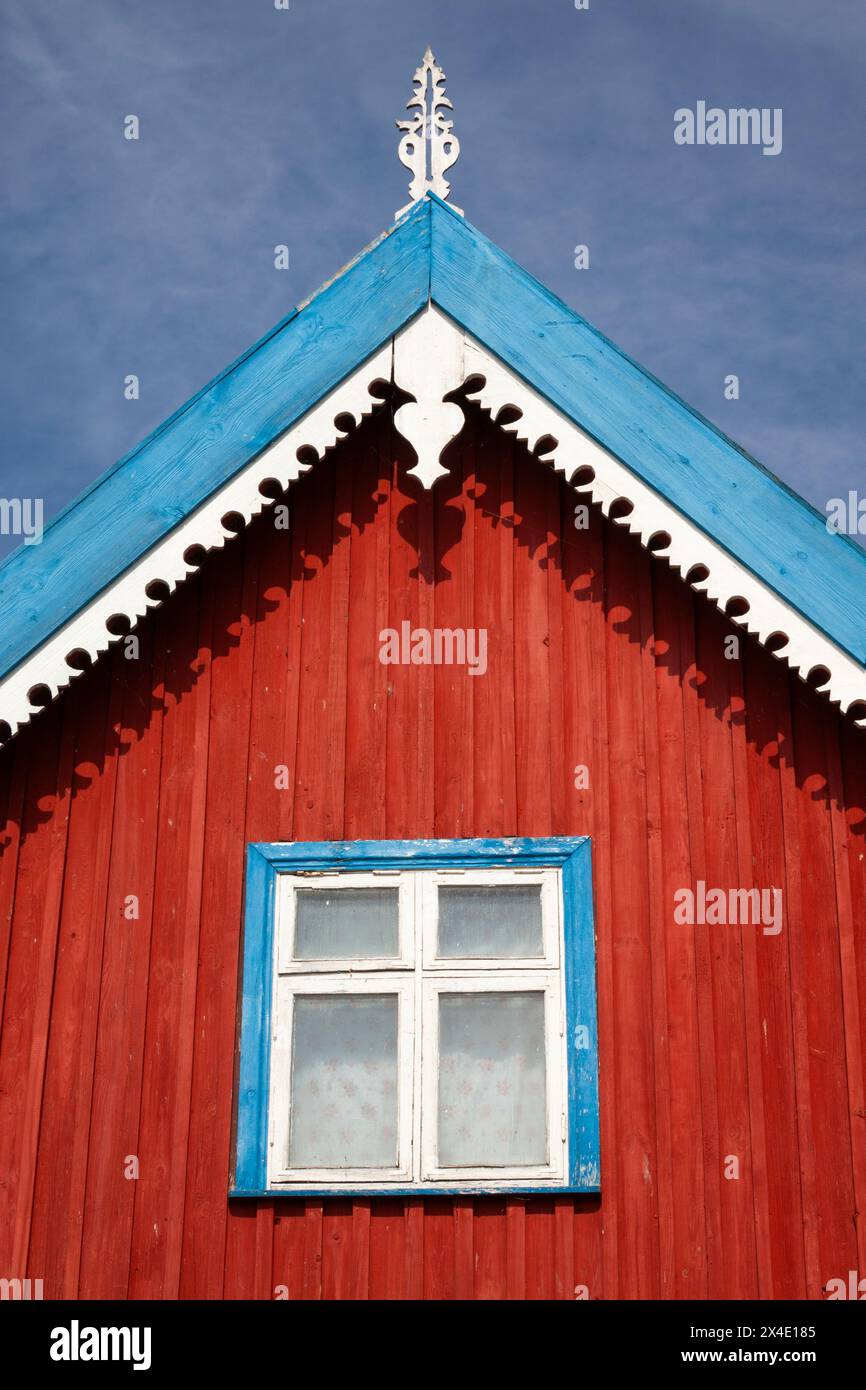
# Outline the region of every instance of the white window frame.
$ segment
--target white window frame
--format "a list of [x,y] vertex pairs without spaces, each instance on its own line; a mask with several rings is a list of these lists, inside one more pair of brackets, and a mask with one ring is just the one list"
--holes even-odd
[[[303,979],[293,973],[277,976],[275,987],[273,1048],[272,1053],[269,1140],[272,1167],[271,1180],[279,1184],[319,1183],[359,1185],[374,1180],[395,1183],[412,1179],[413,1130],[412,1100],[415,1064],[415,1000],[411,975],[381,972],[347,975],[311,975]],[[280,1103],[283,1097],[290,1099],[291,1089],[293,1018],[294,1001],[298,996],[339,995],[394,995],[398,998],[397,1117],[398,1155],[394,1168],[290,1168],[288,1164],[291,1112],[290,1103]]]
[[[421,1108],[424,1121],[420,1136],[422,1164],[421,1178],[426,1182],[463,1182],[480,1180],[492,1176],[510,1183],[532,1179],[551,1182],[563,1179],[566,1168],[567,1127],[563,1105],[565,1064],[562,1042],[563,1035],[561,982],[558,973],[543,971],[501,972],[494,973],[426,976],[423,981],[421,1064],[420,1068]],[[439,1038],[439,995],[458,992],[545,993],[545,1039],[546,1117],[548,1160],[545,1164],[508,1167],[497,1165],[478,1165],[467,1167],[442,1167],[437,1164],[439,1093]]]
[[[474,1185],[486,1190],[563,1186],[568,1172],[566,1014],[561,869],[505,867],[404,869],[375,872],[280,872],[276,889],[271,1053],[268,1117],[268,1185],[274,1189],[324,1187],[337,1190],[444,1189]],[[438,1113],[438,999],[441,992],[543,992],[545,996],[545,1046],[548,1158],[547,1164],[506,1168],[490,1165],[454,1168],[437,1165],[436,1132]],[[398,1164],[392,1169],[292,1169],[288,1165],[290,1127],[293,1005],[298,994],[395,993],[399,996],[398,1053]],[[483,886],[536,883],[541,887],[543,956],[525,959],[436,957],[437,895],[438,885]],[[393,886],[400,889],[400,956],[387,960],[352,958],[292,961],[295,890]]]
[[[558,969],[561,957],[560,938],[562,933],[561,910],[561,890],[556,870],[532,868],[493,868],[472,869],[440,869],[419,873],[420,910],[422,917],[423,971],[441,971],[447,973],[469,970],[484,972],[491,968],[515,970]],[[438,956],[438,888],[452,886],[469,887],[529,885],[538,884],[541,892],[543,954],[538,957],[508,958]]]
[[[414,967],[415,955],[417,885],[405,871],[384,870],[368,872],[347,871],[342,873],[305,872],[281,873],[278,877],[277,925],[277,970],[279,974],[340,973],[351,970],[369,973],[376,971],[410,970]],[[347,889],[374,889],[379,888],[398,888],[398,955],[391,957],[336,957],[296,960],[292,956],[294,942],[296,890],[312,889],[338,892]]]

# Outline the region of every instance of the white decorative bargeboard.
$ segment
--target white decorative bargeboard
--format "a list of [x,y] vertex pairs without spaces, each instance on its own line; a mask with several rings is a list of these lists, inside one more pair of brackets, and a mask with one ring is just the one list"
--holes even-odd
[[413,399],[396,408],[394,425],[414,450],[417,461],[408,471],[427,489],[447,472],[441,455],[463,426],[463,409],[445,397],[464,389],[505,432],[515,437],[575,488],[577,495],[599,505],[604,515],[637,535],[642,543],[680,572],[684,579],[728,613],[731,621],[765,643],[805,679],[819,667],[830,672],[821,692],[845,711],[866,699],[866,670],[653,489],[432,304],[351,375],[46,642],[0,684],[0,718],[14,732],[31,718],[46,700],[31,701],[30,693],[43,686],[52,699],[79,671],[68,659],[83,650],[94,661],[120,636],[105,625],[121,616],[131,625],[163,600],[151,592],[158,581],[168,593],[198,568],[195,551],[219,548],[236,532],[224,520],[239,515],[245,524],[272,502],[259,488],[273,481],[283,488],[306,472],[380,404],[372,393],[378,382],[392,383]]

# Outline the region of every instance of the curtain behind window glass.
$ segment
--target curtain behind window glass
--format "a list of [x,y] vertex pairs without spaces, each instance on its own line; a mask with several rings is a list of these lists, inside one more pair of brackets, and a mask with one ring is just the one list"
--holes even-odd
[[496,886],[462,886],[440,885],[438,891],[438,912],[437,953],[439,957],[476,959],[489,958],[537,958],[543,955],[541,896],[540,885],[506,885]]
[[296,1167],[396,1167],[397,1160],[398,1072],[398,1000],[396,995],[296,995],[294,1008],[289,1166]]
[[511,1166],[541,1165],[547,1162],[544,996],[541,992],[453,992],[439,995],[440,1069],[438,1119],[438,1161],[440,1167]]
[[341,888],[337,889],[298,889],[296,895],[296,912],[294,954],[295,960],[310,960],[366,957],[373,958],[390,958],[398,955],[398,890],[394,888]]

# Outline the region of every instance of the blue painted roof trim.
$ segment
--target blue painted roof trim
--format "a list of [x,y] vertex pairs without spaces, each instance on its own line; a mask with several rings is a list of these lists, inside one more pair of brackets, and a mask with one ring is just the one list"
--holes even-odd
[[375,243],[334,280],[204,388],[135,449],[112,468],[46,527],[41,545],[20,547],[0,567],[0,676],[4,676],[138,560],[195,509],[368,358],[429,300],[430,208],[424,203]]
[[826,519],[544,287],[438,198],[432,205],[431,296],[434,302],[524,379],[860,663],[866,665],[866,554],[847,537],[827,530]]
[[827,531],[825,519],[545,288],[437,197],[430,195],[311,299],[210,383],[46,527],[41,546],[22,546],[0,566],[0,677],[5,676],[374,352],[431,300],[733,556],[858,662],[866,666],[866,555],[845,536]]

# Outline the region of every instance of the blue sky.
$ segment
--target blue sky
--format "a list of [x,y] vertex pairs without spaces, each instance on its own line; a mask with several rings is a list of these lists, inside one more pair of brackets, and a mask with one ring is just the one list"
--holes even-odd
[[[291,0],[288,13],[266,0],[157,0],[130,5],[108,0],[31,0],[4,8],[0,25],[0,131],[8,191],[0,229],[3,323],[0,417],[0,496],[43,496],[46,520],[388,225],[407,197],[394,124],[410,94],[412,74],[428,42],[446,71],[462,156],[450,173],[454,199],[489,237],[816,506],[853,488],[866,496],[866,269],[866,4],[853,0],[599,0],[578,12],[572,0]],[[773,159],[754,147],[682,147],[673,143],[674,110],[702,99],[712,105],[783,108],[783,151]],[[141,140],[123,140],[124,116],[140,117]],[[290,270],[273,269],[276,243],[290,246]],[[126,374],[141,378],[140,400],[123,399]],[[724,378],[739,375],[741,399],[724,400]],[[590,246],[590,269],[573,268],[577,243]],[[0,535],[0,555],[19,542]]]

